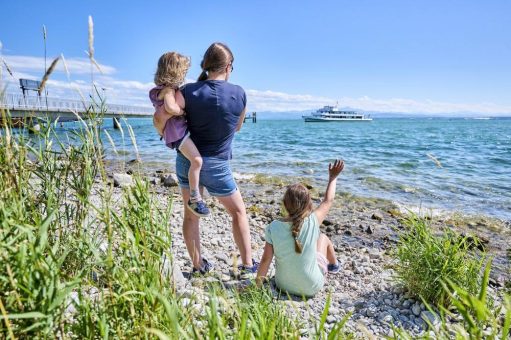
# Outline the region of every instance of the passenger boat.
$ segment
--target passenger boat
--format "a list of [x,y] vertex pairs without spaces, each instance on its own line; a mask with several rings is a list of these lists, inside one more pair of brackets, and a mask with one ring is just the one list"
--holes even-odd
[[367,122],[372,121],[372,118],[361,113],[354,111],[339,110],[337,106],[325,106],[317,110],[309,115],[302,116],[305,122],[330,122],[347,121],[351,122],[358,121],[362,121]]

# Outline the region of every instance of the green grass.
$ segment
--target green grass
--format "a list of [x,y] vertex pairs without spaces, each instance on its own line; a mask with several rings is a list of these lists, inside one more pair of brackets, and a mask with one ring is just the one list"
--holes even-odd
[[[349,314],[327,332],[326,321],[330,304],[328,299],[319,321],[300,321],[289,316],[284,306],[276,301],[269,290],[252,287],[240,292],[223,290],[218,287],[204,287],[208,302],[199,309],[177,294],[165,267],[165,259],[171,258],[172,237],[169,231],[172,213],[172,196],[163,204],[157,201],[140,171],[134,171],[134,185],[119,192],[113,189],[107,178],[101,128],[105,102],[98,98],[87,114],[87,119],[64,140],[60,140],[53,124],[47,121],[40,133],[29,138],[23,133],[14,133],[9,127],[9,112],[0,110],[0,116],[7,127],[0,130],[0,338],[15,339],[85,338],[182,339],[299,339],[303,328],[313,328],[316,333],[306,335],[314,339],[345,339],[354,337],[344,330]],[[411,218],[396,252],[400,278],[412,291],[430,301],[443,305],[449,301],[464,319],[453,334],[444,318],[441,328],[437,331],[438,338],[470,336],[474,338],[508,338],[511,321],[511,301],[506,297],[504,306],[494,309],[487,302],[488,266],[483,277],[479,274],[483,259],[478,260],[470,253],[464,240],[449,232],[437,237],[431,233],[424,220]],[[253,182],[281,186],[288,184],[280,178],[257,175]],[[126,126],[134,146],[136,142],[131,127]],[[401,338],[412,338],[405,331],[397,331]],[[124,148],[115,152],[119,156],[124,157],[127,152]],[[452,311],[444,307],[442,317]],[[199,296],[191,296],[190,301],[199,301]]]
[[[0,334],[1,338],[121,338],[298,339],[303,328],[315,328],[315,333],[307,336],[319,339],[342,339],[354,337],[343,330],[349,315],[329,330],[325,327],[330,301],[328,300],[319,321],[308,324],[290,317],[281,304],[276,301],[267,289],[250,288],[239,293],[216,288],[203,288],[209,297],[201,310],[187,303],[175,291],[171,281],[164,271],[164,257],[171,257],[172,238],[168,227],[171,221],[172,200],[162,204],[155,199],[146,180],[135,174],[133,186],[118,192],[109,184],[102,156],[104,152],[100,136],[101,117],[94,117],[71,134],[69,143],[60,141],[51,123],[37,137],[27,138],[23,133],[14,135],[11,129],[2,129],[0,139],[0,269]],[[448,301],[457,308],[466,321],[460,325],[459,334],[487,334],[489,328],[496,337],[509,330],[509,298],[502,309],[507,319],[498,318],[499,311],[486,303],[487,297],[478,288],[487,286],[487,277],[479,275],[482,261],[472,256],[463,239],[451,232],[434,236],[424,219],[411,218],[395,253],[399,257],[398,272],[405,283],[426,300],[442,303]],[[448,325],[445,321],[438,332],[447,331]],[[445,308],[445,315],[452,311]]]
[[467,239],[459,235],[450,229],[446,229],[439,234],[435,234],[426,219],[413,215],[403,221],[404,231],[400,233],[399,241],[394,253],[397,262],[395,269],[398,279],[408,288],[409,292],[423,299],[427,302],[435,305],[446,306],[450,304],[449,294],[444,290],[442,285],[449,280],[455,283],[460,287],[470,293],[475,294],[480,286],[482,267],[485,255],[481,253],[475,253]]
[[[1,130],[0,143],[0,269],[0,306],[0,338],[185,338],[296,339],[300,337],[301,322],[289,317],[281,304],[275,301],[269,290],[252,288],[239,293],[216,288],[203,288],[210,299],[199,310],[191,304],[183,304],[164,268],[164,258],[171,258],[172,239],[169,229],[172,213],[171,195],[165,204],[156,201],[146,180],[134,174],[134,185],[119,192],[109,182],[103,160],[104,149],[101,140],[101,116],[97,115],[82,123],[78,129],[71,132],[69,143],[60,141],[53,125],[48,123],[41,133],[30,138],[23,133],[15,133],[9,128]],[[338,325],[336,333],[340,332],[343,325]],[[2,113],[8,121],[8,112]]]
[[[451,304],[450,308],[440,307],[440,322],[438,326],[431,325],[430,329],[433,334],[433,338],[442,339],[468,339],[473,340],[488,339],[492,340],[497,339],[505,340],[510,338],[511,320],[511,297],[508,295],[503,295],[503,304],[497,307],[493,307],[487,292],[491,267],[491,261],[488,261],[484,271],[481,284],[476,294],[470,292],[456,284],[451,280],[447,279],[443,286],[444,291],[449,297]],[[394,329],[394,339],[412,339],[413,337],[403,329]],[[455,323],[447,323],[447,317],[454,318],[459,321]],[[415,338],[428,339],[432,338],[428,334],[424,336]]]

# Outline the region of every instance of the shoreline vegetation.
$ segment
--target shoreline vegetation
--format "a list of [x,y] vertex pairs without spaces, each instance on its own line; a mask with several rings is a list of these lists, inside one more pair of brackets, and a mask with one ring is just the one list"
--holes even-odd
[[[139,161],[105,166],[101,141],[101,118],[98,114],[70,134],[70,142],[59,140],[51,123],[31,140],[6,128],[1,130],[0,143],[0,231],[2,274],[0,278],[0,333],[9,338],[38,337],[81,338],[107,337],[204,338],[366,338],[387,336],[392,338],[421,337],[441,338],[457,334],[464,337],[506,338],[511,320],[509,296],[509,230],[496,220],[458,216],[422,216],[401,210],[389,201],[356,197],[345,193],[339,194],[335,205],[321,228],[332,240],[343,271],[330,277],[323,291],[308,300],[281,294],[270,284],[258,290],[250,282],[233,280],[229,274],[238,263],[237,252],[231,238],[228,216],[212,196],[206,198],[213,215],[205,220],[201,233],[205,254],[218,264],[214,274],[206,277],[193,277],[181,233],[182,211],[175,174],[161,170],[144,172]],[[286,185],[295,180],[258,176],[238,175],[237,180],[246,201],[255,257],[261,257],[265,225],[280,215],[280,201]],[[305,182],[312,192],[316,204],[323,193]],[[132,128],[124,126],[135,144],[136,140]]]
[[[271,339],[420,338],[438,338],[507,339],[511,325],[509,227],[502,224],[457,216],[430,216],[404,212],[390,202],[376,199],[363,199],[346,194],[340,195],[320,229],[332,239],[343,270],[329,278],[323,290],[308,300],[279,293],[271,283],[258,290],[251,282],[233,280],[229,274],[239,263],[226,212],[209,196],[206,201],[212,207],[211,217],[204,219],[201,234],[205,255],[217,264],[213,274],[203,277],[193,277],[181,233],[183,205],[177,192],[175,175],[166,171],[143,172],[140,161],[120,164],[120,169],[106,165],[102,135],[106,136],[117,155],[116,146],[102,125],[104,102],[92,94],[97,104],[88,111],[86,121],[77,116],[79,124],[64,140],[55,131],[55,122],[47,122],[33,138],[11,133],[9,111],[1,110],[0,115],[5,125],[0,131],[0,337],[9,339],[26,338],[116,338]],[[280,202],[287,180],[258,176],[253,178],[239,177],[238,183],[246,202],[255,257],[261,257],[265,225],[281,215]],[[89,16],[89,57],[91,64],[91,82],[94,89],[94,68],[100,68],[94,58],[92,20]],[[135,133],[125,120],[121,126],[123,138],[129,139],[138,155]],[[316,204],[322,192],[312,187]],[[52,70],[51,66],[43,77],[49,79]]]

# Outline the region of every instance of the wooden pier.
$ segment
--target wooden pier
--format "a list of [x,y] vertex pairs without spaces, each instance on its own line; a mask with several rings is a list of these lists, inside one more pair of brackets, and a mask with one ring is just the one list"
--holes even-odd
[[247,120],[251,120],[253,124],[254,123],[258,122],[257,121],[257,117],[256,112],[252,112],[250,115],[246,115],[244,119],[244,124]]
[[22,94],[5,93],[0,100],[0,110],[5,110],[9,112],[11,124],[14,126],[31,128],[36,125],[42,120],[49,121],[75,121],[79,119],[87,120],[94,111],[101,111],[103,118],[113,118],[114,122],[114,127],[117,128],[121,117],[130,118],[144,118],[152,116],[154,112],[154,108],[150,107],[110,104],[106,105],[99,110],[97,103],[89,101],[40,96],[29,96]]

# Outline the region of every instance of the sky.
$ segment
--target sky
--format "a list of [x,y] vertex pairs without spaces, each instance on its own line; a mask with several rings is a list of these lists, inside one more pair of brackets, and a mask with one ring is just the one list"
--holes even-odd
[[47,65],[56,57],[63,55],[70,75],[66,73],[64,63],[60,61],[48,84],[48,96],[75,97],[77,87],[83,92],[90,91],[91,71],[86,52],[88,48],[88,17],[92,16],[94,32],[94,55],[102,72],[94,68],[94,81],[111,103],[150,105],[147,98],[159,56],[166,51],[176,51],[191,57],[192,65],[187,76],[188,81],[194,81],[200,73],[200,62],[205,51],[213,41],[225,42],[235,54],[234,70],[230,81],[243,87],[247,91],[249,111],[303,111],[334,104],[366,111],[440,114],[473,112],[488,115],[511,115],[511,1],[435,0],[281,1],[117,1],[32,1],[13,1],[1,0],[0,33],[3,83],[7,83],[9,92],[18,92],[18,78],[41,79],[44,73],[44,51],[43,24],[46,29]]

